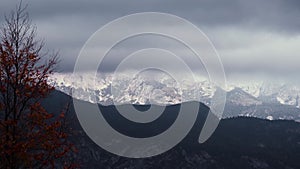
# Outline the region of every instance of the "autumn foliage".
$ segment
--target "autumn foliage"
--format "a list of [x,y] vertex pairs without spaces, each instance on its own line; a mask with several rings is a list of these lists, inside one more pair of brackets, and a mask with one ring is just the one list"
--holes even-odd
[[11,169],[18,168],[71,168],[75,166],[68,159],[71,152],[75,151],[74,147],[68,140],[69,134],[68,129],[65,124],[65,110],[55,115],[46,111],[40,103],[41,99],[45,98],[54,88],[47,83],[48,78],[53,71],[57,62],[57,55],[43,52],[43,42],[36,40],[36,28],[31,24],[25,9],[20,5],[5,19],[5,24],[1,27],[0,40],[0,121],[0,168],[7,168]]

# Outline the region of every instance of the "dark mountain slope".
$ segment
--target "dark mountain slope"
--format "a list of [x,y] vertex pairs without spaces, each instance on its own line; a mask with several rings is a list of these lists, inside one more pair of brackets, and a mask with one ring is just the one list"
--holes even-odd
[[[79,150],[79,153],[73,157],[82,165],[82,168],[111,168],[115,169],[134,168],[151,168],[155,169],[160,168],[172,169],[195,168],[204,168],[218,169],[222,168],[231,169],[269,168],[276,169],[281,169],[300,168],[300,164],[299,160],[300,154],[300,124],[293,121],[270,121],[254,118],[241,117],[221,120],[220,124],[215,132],[209,140],[203,144],[199,144],[197,141],[203,125],[209,110],[205,105],[195,102],[182,104],[200,104],[198,116],[195,124],[190,132],[184,140],[170,151],[154,157],[143,159],[131,159],[117,156],[105,151],[99,147],[88,138],[80,126],[75,114],[73,107],[71,107],[68,115],[71,120],[70,125],[74,130],[76,134],[72,138]],[[117,130],[121,133],[136,137],[147,137],[155,135],[167,129],[177,117],[178,111],[181,105],[175,105],[167,107],[162,115],[154,121],[144,125],[131,122],[120,116],[114,106],[99,106],[108,122]],[[50,97],[43,101],[49,111],[56,112],[66,105],[70,97],[62,93],[55,91]],[[146,106],[135,106],[139,109],[144,110],[150,108]],[[83,104],[90,105],[91,103],[82,102]]]

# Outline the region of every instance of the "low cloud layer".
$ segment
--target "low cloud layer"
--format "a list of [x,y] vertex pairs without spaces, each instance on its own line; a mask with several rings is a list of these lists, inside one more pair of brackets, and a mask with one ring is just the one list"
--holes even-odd
[[[138,12],[163,12],[173,14],[188,20],[200,28],[210,39],[215,46],[219,53],[224,66],[226,75],[230,78],[243,77],[255,78],[259,76],[265,76],[276,79],[297,79],[300,68],[298,65],[300,62],[299,50],[300,42],[300,1],[296,0],[272,0],[264,1],[256,0],[252,1],[236,0],[232,0],[224,1],[220,0],[200,1],[176,1],[171,0],[163,1],[156,0],[144,2],[136,0],[130,1],[117,1],[113,0],[107,1],[81,1],[77,0],[67,1],[62,1],[54,0],[52,1],[24,0],[23,3],[28,3],[28,11],[33,23],[37,26],[39,37],[44,38],[49,49],[55,49],[60,51],[61,61],[59,71],[66,72],[72,71],[80,50],[88,38],[96,31],[107,23],[122,16]],[[182,50],[176,43],[172,43],[167,40],[151,37],[145,37],[143,38],[136,38],[123,43],[116,47],[112,52],[111,57],[103,66],[103,71],[112,71],[114,66],[130,51],[139,48],[162,46],[171,50]],[[1,14],[8,13],[15,7],[18,1],[2,0],[0,8]],[[190,59],[190,66],[199,67],[199,65],[193,65],[193,61]],[[170,25],[165,25],[161,23],[162,28]],[[184,56],[186,60],[189,60],[189,56]],[[1,16],[0,23],[5,19]],[[180,30],[180,25],[174,26]]]

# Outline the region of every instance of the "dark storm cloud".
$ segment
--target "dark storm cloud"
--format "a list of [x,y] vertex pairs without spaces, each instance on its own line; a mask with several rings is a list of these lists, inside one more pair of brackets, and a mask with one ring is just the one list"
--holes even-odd
[[[61,57],[60,71],[72,71],[77,56],[81,48],[87,39],[97,30],[102,26],[114,19],[130,14],[138,12],[164,12],[173,14],[191,21],[205,32],[215,45],[220,54],[222,60],[227,74],[241,72],[241,73],[262,72],[275,75],[294,72],[300,71],[300,68],[294,63],[300,63],[298,46],[300,46],[300,39],[299,35],[300,31],[300,0],[265,0],[267,1],[255,0],[250,1],[244,0],[225,0],[189,1],[159,0],[143,1],[137,0],[123,1],[117,1],[113,0],[105,1],[94,0],[90,1],[68,0],[70,1],[52,0],[53,1],[24,0],[24,3],[28,3],[28,11],[32,19],[33,23],[37,25],[39,36],[44,38],[49,49],[59,49]],[[16,6],[17,1],[2,0],[0,7],[1,14],[7,13]],[[129,43],[119,50],[120,55],[123,50],[134,48],[140,44]],[[115,63],[113,62],[118,59],[111,59],[104,67],[108,72]],[[143,46],[151,45],[153,41],[149,40],[144,42]],[[0,22],[4,22],[2,16]]]
[[[185,18],[200,25],[229,25],[244,24],[249,26],[286,31],[297,31],[300,25],[299,17],[300,13],[300,1],[296,0],[265,0],[267,1],[255,0],[250,1],[242,0],[211,0],[207,1],[203,0],[197,1],[181,1],[167,0],[163,1],[159,0],[143,1],[136,0],[126,1],[118,1],[114,0],[106,1],[93,0],[89,1],[78,0],[60,1],[62,0],[42,1],[33,0],[35,1],[23,1],[29,3],[29,9],[30,13],[35,20],[41,20],[57,18],[73,19],[78,17],[78,21],[84,18],[89,20],[95,23],[92,25],[101,25],[115,18],[137,12],[154,11],[171,13]],[[6,0],[1,3],[0,11],[6,11],[14,6],[15,1],[11,2]]]
[[[118,1],[114,0],[106,1],[100,1],[96,0],[88,1],[78,0],[62,1],[60,0],[44,1],[43,2],[35,0],[36,1],[24,1],[29,3],[29,9],[33,18],[43,20],[55,17],[62,17],[71,18],[75,17],[86,18],[91,18],[97,25],[100,21],[100,24],[125,15],[138,12],[152,11],[165,12],[175,14],[197,23],[207,25],[244,24],[282,30],[286,31],[299,29],[300,24],[299,18],[300,12],[300,1],[296,0],[265,0],[267,1],[255,0],[250,1],[242,0],[230,0],[188,1],[182,1],[166,0],[162,2],[161,0],[143,1],[136,0],[126,1]],[[1,11],[5,11],[13,7],[14,3],[4,1],[1,5]],[[96,18],[102,19],[97,21]]]

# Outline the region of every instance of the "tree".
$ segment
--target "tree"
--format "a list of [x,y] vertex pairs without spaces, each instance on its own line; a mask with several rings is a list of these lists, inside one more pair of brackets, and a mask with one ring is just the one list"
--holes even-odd
[[0,168],[8,168],[12,169],[19,168],[55,168],[59,165],[66,167],[75,167],[68,162],[68,157],[71,152],[75,150],[73,145],[68,140],[69,135],[65,123],[65,110],[55,115],[46,111],[40,103],[41,99],[45,98],[55,88],[47,83],[49,75],[53,72],[57,61],[57,53],[50,54],[47,52],[43,53],[44,42],[36,39],[36,28],[31,23],[26,8],[20,3],[15,10],[7,17],[5,17],[5,24],[1,27],[0,38]]

